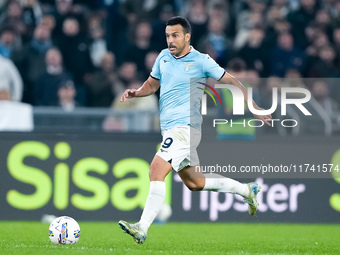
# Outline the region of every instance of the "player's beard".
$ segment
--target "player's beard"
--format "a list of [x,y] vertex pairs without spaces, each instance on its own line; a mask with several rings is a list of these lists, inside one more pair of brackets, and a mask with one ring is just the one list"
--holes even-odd
[[[173,56],[177,57],[180,56],[183,51],[185,47],[185,43],[183,46],[179,48],[178,46],[175,46],[176,49],[175,52],[172,53],[170,52]],[[170,46],[174,46],[175,45],[170,45],[169,47],[170,49]]]

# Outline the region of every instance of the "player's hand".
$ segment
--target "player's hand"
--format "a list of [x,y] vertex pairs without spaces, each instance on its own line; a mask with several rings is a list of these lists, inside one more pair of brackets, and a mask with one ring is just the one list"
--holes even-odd
[[136,95],[136,91],[138,90],[134,89],[127,89],[121,97],[120,102],[125,102],[128,100],[126,99],[134,98]]
[[[271,120],[272,119],[272,115],[268,114],[269,115],[259,115],[253,114],[255,118],[263,121],[266,125],[271,126],[270,122],[267,120]],[[258,110],[263,110],[263,108],[258,108]]]

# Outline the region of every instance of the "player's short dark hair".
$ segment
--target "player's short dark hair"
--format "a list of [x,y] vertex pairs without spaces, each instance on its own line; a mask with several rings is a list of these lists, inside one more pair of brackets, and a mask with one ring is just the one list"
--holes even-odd
[[175,16],[173,17],[172,17],[167,21],[166,26],[171,26],[178,25],[178,24],[182,26],[184,31],[184,33],[191,33],[191,26],[189,22],[186,18],[179,16]]

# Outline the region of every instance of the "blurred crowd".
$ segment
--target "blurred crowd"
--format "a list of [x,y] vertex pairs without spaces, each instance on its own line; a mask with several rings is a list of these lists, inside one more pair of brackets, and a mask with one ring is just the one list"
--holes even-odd
[[[260,100],[267,97],[272,86],[308,86],[319,105],[328,111],[337,109],[340,98],[340,86],[336,81],[340,74],[340,1],[332,0],[137,0],[0,0],[0,96],[0,100],[8,100],[24,102],[34,106],[60,106],[67,111],[72,111],[76,106],[125,108],[116,102],[126,88],[139,87],[148,76],[159,52],[167,46],[164,33],[167,19],[176,15],[184,16],[190,21],[192,28],[192,46],[202,52],[210,54],[220,65],[233,73],[243,71],[243,78],[249,78],[249,85],[258,87]],[[318,78],[306,84],[302,78]],[[130,103],[131,108],[140,106]],[[253,84],[261,77],[259,84]],[[287,84],[287,79],[294,81]],[[145,102],[144,109],[149,106]],[[148,107],[154,107],[153,103]]]

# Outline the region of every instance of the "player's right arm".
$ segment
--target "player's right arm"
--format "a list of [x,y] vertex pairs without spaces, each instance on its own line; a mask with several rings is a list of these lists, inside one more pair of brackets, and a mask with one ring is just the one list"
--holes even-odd
[[138,97],[143,97],[148,96],[154,93],[159,89],[160,85],[160,81],[150,76],[148,78],[140,88],[136,90],[137,89],[127,89],[121,97],[120,102],[124,102],[131,98]]

